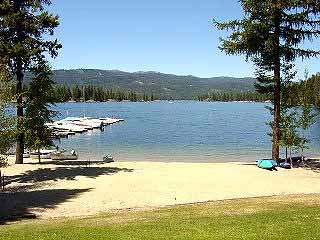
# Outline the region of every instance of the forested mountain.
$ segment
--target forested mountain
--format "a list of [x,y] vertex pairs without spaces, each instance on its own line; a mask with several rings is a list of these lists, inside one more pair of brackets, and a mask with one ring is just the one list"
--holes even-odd
[[[78,69],[76,70],[54,70],[54,81],[59,85],[74,86],[76,85],[81,86],[85,85],[102,86],[109,89],[127,91],[133,91],[139,94],[152,94],[162,99],[195,99],[211,90],[232,91],[254,91],[255,78],[240,78],[224,77],[200,78],[193,76],[180,76],[171,74],[167,74],[155,72],[138,72],[132,73],[115,70]],[[30,77],[27,73],[27,78],[31,78]]]

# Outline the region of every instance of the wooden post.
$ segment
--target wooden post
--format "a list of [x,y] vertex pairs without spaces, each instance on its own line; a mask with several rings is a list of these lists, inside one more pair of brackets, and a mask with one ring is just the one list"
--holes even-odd
[[2,190],[4,193],[5,189],[5,177],[3,174],[2,179]]

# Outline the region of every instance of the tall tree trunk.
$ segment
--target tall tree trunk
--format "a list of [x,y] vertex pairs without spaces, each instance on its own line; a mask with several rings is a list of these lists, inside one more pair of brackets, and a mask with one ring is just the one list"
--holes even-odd
[[23,89],[22,84],[24,75],[23,74],[22,67],[22,63],[20,59],[18,59],[16,64],[17,66],[16,73],[17,83],[16,87],[17,105],[16,114],[17,112],[17,128],[16,149],[16,164],[23,164],[24,143],[23,122],[23,114],[24,116],[23,107],[23,95],[22,93]]
[[40,165],[41,163],[41,158],[40,153],[40,149],[38,149],[38,161]]
[[281,72],[280,51],[280,18],[278,13],[277,12],[278,17],[276,17],[275,22],[274,44],[275,50],[274,48],[275,53],[274,58],[274,112],[273,131],[272,152],[272,158],[278,162],[279,162],[279,151],[280,129],[279,125],[280,121],[280,117],[281,97]]
[[286,146],[285,150],[286,154],[285,163],[287,163],[288,155],[288,148]]
[[302,138],[301,142],[302,140],[301,149],[301,162],[304,163],[304,157],[305,159],[304,154],[304,149],[305,139],[304,132],[303,130]]
[[290,147],[289,155],[290,153],[290,168],[293,168],[292,156],[292,152]]

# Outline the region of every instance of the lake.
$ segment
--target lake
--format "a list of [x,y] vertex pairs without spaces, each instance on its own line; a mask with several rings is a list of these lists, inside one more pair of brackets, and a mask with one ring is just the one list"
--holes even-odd
[[[60,111],[59,119],[69,116],[112,117],[123,118],[124,122],[105,127],[104,131],[96,130],[62,139],[58,145],[69,150],[73,149],[77,151],[80,159],[99,160],[107,154],[112,154],[116,161],[152,161],[175,162],[206,162],[251,161],[261,158],[269,158],[271,153],[271,138],[266,134],[270,131],[265,122],[271,118],[263,103],[240,103],[232,102],[228,103],[214,102],[180,101],[169,102],[164,101],[145,103],[118,102],[96,103],[64,103],[56,105],[56,110]],[[311,140],[310,147],[306,152],[308,156],[320,156],[320,123],[318,122],[309,130],[308,135]]]

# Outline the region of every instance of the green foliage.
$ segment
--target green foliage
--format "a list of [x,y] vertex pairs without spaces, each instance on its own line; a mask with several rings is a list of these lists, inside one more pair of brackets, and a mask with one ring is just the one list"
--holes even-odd
[[8,77],[7,72],[3,65],[2,64],[2,68],[0,68],[0,168],[6,165],[6,157],[9,150],[12,146],[14,142],[14,118],[9,116],[8,117],[8,112],[6,111],[6,107],[8,107],[8,102],[11,98],[10,93],[10,82],[8,81]]
[[291,93],[289,97],[288,95],[288,104],[289,104],[293,106],[302,106],[307,107],[312,105],[315,106],[320,109],[320,73],[313,75],[309,78],[306,77],[306,79],[300,82],[293,83],[290,87],[290,91]]
[[[48,36],[52,36],[55,28],[59,25],[58,17],[45,10],[45,6],[50,5],[50,0],[39,0],[35,1],[27,0],[2,0],[0,3],[0,63],[6,67],[9,71],[11,80],[16,80],[17,123],[16,126],[16,163],[20,164],[23,163],[24,139],[24,120],[23,116],[24,112],[23,107],[24,107],[23,100],[24,95],[23,88],[24,73],[31,70],[35,65],[40,64],[44,60],[46,53],[52,57],[56,57],[61,46],[56,40],[50,40]],[[45,34],[48,37],[44,38]]]
[[[305,132],[309,129],[310,126],[316,122],[316,116],[317,116],[314,112],[314,106],[312,103],[310,96],[312,96],[308,89],[307,85],[308,81],[306,80],[302,83],[294,83],[290,80],[294,77],[295,73],[291,71],[292,66],[288,65],[283,75],[286,76],[282,82],[282,96],[280,117],[280,141],[279,145],[286,148],[290,150],[290,160],[291,158],[291,152],[292,148],[299,148],[301,151],[301,159],[304,160],[304,149],[306,149],[309,141],[305,136]],[[307,74],[306,77],[307,80]]]
[[268,101],[270,100],[267,95],[256,93],[258,92],[248,92],[228,91],[210,91],[209,93],[198,97],[199,101],[219,101],[223,102],[236,101],[244,101],[263,102]]
[[247,59],[252,59],[259,62],[260,66],[264,66],[264,70],[271,71],[275,68],[274,61],[280,58],[287,62],[292,62],[298,57],[308,58],[318,56],[320,52],[314,50],[298,48],[299,44],[307,40],[311,40],[320,35],[320,24],[318,20],[318,15],[320,11],[318,0],[299,1],[293,0],[276,0],[270,1],[248,0],[240,0],[241,4],[245,14],[243,19],[221,23],[214,21],[216,27],[222,30],[232,30],[231,35],[226,39],[222,39],[222,44],[220,48],[228,54],[235,55],[244,54]]
[[94,86],[90,85],[86,86],[81,86],[81,87],[77,85],[70,87],[63,85],[58,85],[53,88],[52,92],[56,102],[60,102],[75,101],[77,102],[82,101],[94,101],[101,102],[110,100],[121,101],[128,100],[133,102],[140,101],[145,100],[143,101],[155,100],[154,95],[149,96],[145,94],[141,95],[135,92],[131,91],[128,92],[119,90],[107,89],[101,86]]
[[6,165],[6,161],[8,152],[12,146],[14,142],[14,136],[15,138],[14,132],[14,128],[13,130],[14,123],[13,119],[7,116],[4,109],[0,103],[0,168]]
[[54,16],[44,9],[44,6],[50,4],[50,0],[39,0],[35,1],[25,0],[14,1],[8,0],[3,0],[0,4],[0,61],[8,66],[13,73],[17,71],[15,63],[20,60],[22,64],[22,70],[27,71],[34,61],[42,60],[44,56],[42,55],[46,52],[53,57],[57,56],[57,50],[62,46],[55,40],[53,41],[42,38],[44,34],[53,35],[54,29],[59,25],[58,16]]
[[51,131],[46,125],[46,123],[51,122],[55,114],[51,109],[55,99],[53,93],[53,82],[51,78],[52,73],[50,68],[46,62],[41,62],[36,65],[32,70],[35,76],[33,80],[30,84],[28,92],[27,91],[26,109],[24,125],[25,131],[25,136],[26,146],[31,150],[39,150],[39,149],[51,146],[53,144],[51,140]]
[[[280,122],[280,138],[279,145],[284,148],[289,149],[290,153],[290,160],[291,158],[291,151],[293,147],[298,146],[301,140],[297,132],[298,125],[297,121],[297,112],[283,104],[281,108],[281,112],[280,117],[281,115]],[[287,155],[286,158],[287,160]]]

